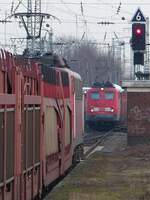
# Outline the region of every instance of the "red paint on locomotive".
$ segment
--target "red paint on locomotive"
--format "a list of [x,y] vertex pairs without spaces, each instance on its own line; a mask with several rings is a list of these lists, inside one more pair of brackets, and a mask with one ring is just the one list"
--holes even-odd
[[99,86],[93,87],[87,91],[86,95],[85,110],[85,120],[87,123],[91,122],[95,122],[99,123],[104,122],[117,122],[121,120],[121,113],[122,113],[121,109],[121,105],[123,94],[122,96],[123,91],[120,86],[113,84],[109,84],[108,86],[102,85],[100,84]]
[[82,106],[81,77],[76,73],[64,67],[64,68],[42,66],[39,62],[32,60],[29,62],[21,57],[19,58],[15,58],[9,53],[2,50],[0,52],[0,200],[30,200],[41,194],[43,188],[59,177],[64,174],[67,169],[72,165],[72,161],[76,155],[79,159],[78,151],[82,149],[83,139],[83,127],[78,126],[83,126],[82,119]]

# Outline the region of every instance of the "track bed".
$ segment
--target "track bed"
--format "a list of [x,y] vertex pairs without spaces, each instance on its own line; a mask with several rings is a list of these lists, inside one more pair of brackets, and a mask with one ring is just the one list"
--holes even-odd
[[97,151],[94,153],[83,162],[82,162],[73,170],[70,175],[63,180],[51,193],[46,199],[59,200],[118,200],[150,200],[150,145],[142,145],[130,147],[126,147],[126,133],[116,133],[105,141],[103,145],[104,147],[101,151]]

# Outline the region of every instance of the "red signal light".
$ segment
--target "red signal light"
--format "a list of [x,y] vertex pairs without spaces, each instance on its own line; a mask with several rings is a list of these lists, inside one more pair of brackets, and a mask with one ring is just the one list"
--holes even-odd
[[145,50],[146,46],[145,48],[146,42],[146,29],[145,24],[139,23],[133,23],[132,26],[132,49],[136,51],[137,50]]
[[139,25],[135,25],[137,26],[134,26],[134,32],[135,36],[137,36],[138,37],[143,35],[144,33],[144,31],[143,26]]
[[140,28],[137,28],[136,30],[136,34],[139,35],[141,35],[142,32]]

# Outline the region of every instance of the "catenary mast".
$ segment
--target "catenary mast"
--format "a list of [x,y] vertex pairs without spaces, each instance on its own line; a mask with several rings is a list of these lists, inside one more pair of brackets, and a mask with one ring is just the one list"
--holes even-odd
[[[32,18],[33,17],[27,17],[27,28],[30,35],[33,35]],[[29,38],[27,38],[27,41],[26,48],[29,49],[33,50],[34,48],[33,40]],[[27,3],[27,14],[32,13],[32,0],[28,0]]]
[[41,30],[43,22],[43,20],[46,16],[48,19],[51,15],[46,13],[42,13],[41,10],[41,0],[27,0],[27,12],[15,13],[14,16],[20,18],[23,24],[27,34],[26,40],[27,38],[26,49],[25,54],[31,56],[36,54],[41,51],[41,41],[40,43],[41,37]]

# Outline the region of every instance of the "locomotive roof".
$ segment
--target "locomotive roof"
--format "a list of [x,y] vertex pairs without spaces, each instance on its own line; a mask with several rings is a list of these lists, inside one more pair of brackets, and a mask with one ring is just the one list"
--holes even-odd
[[98,82],[94,83],[91,89],[94,88],[114,88],[119,91],[121,92],[124,90],[121,88],[122,87],[118,85],[110,82],[108,81],[106,82],[101,82],[103,83]]
[[70,70],[72,69],[66,68],[65,68],[60,69],[69,73],[74,77],[81,80],[81,78],[80,74],[77,73],[77,72]]
[[42,66],[47,67],[54,67],[65,68],[69,68],[69,66],[67,64],[66,60],[62,57],[56,54],[50,53],[52,52],[48,52],[44,54],[38,54],[34,56],[31,57],[27,56],[25,55],[27,54],[20,55],[16,55],[16,59],[17,58],[21,59],[27,62],[27,64],[29,59],[32,62],[38,63]]
[[117,85],[118,84],[113,84],[115,88],[121,92],[123,92],[124,91],[121,86]]
[[99,88],[104,87],[102,88],[109,87],[114,87],[113,83],[112,83],[108,81],[104,82],[97,82],[93,83],[92,87]]

